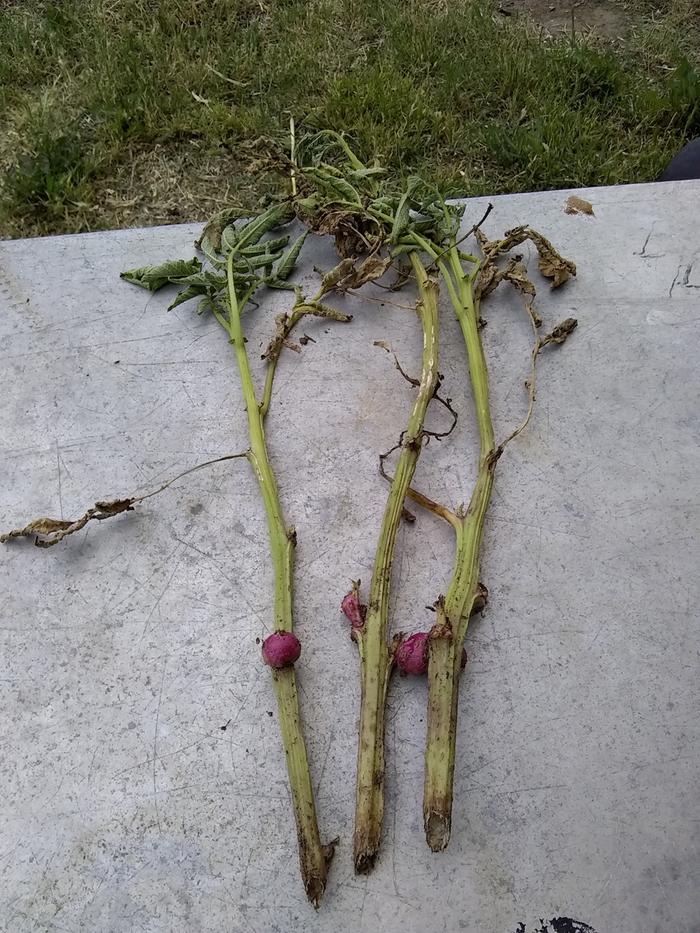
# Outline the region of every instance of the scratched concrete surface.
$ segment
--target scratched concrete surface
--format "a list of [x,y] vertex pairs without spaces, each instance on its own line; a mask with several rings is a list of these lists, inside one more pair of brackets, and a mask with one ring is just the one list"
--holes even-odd
[[[700,183],[684,183],[582,191],[594,204],[595,218],[565,215],[561,191],[497,198],[487,232],[530,221],[579,265],[579,279],[551,294],[542,281],[539,307],[548,323],[575,314],[581,325],[567,346],[542,356],[535,421],[500,462],[482,561],[492,603],[467,636],[470,664],[462,686],[453,838],[448,852],[433,856],[424,845],[420,815],[426,684],[396,679],[389,700],[386,832],[381,860],[370,878],[354,878],[350,858],[358,686],[356,659],[337,607],[351,577],[368,579],[386,490],[376,472],[377,454],[393,444],[411,402],[411,390],[374,340],[389,340],[410,372],[421,353],[417,320],[407,308],[348,299],[352,325],[309,322],[304,331],[316,341],[282,359],[268,434],[287,514],[299,531],[296,613],[304,651],[299,678],[323,836],[341,838],[323,908],[315,915],[303,899],[272,691],[255,643],[270,627],[270,579],[262,508],[246,461],[227,462],[187,477],[128,516],[93,526],[48,552],[21,541],[2,548],[2,801],[0,919],[6,933],[97,931],[466,931],[470,933],[699,933],[698,795],[699,481]],[[0,520],[5,529],[41,514],[76,516],[96,499],[142,491],[202,460],[245,448],[244,412],[230,349],[217,326],[186,305],[167,315],[168,294],[152,297],[118,280],[122,268],[192,254],[192,225],[0,243],[0,325],[4,398],[0,413]],[[441,370],[461,417],[454,436],[425,450],[419,483],[453,505],[468,496],[474,464],[475,436],[461,341],[445,305]],[[444,587],[451,563],[450,531],[423,514],[399,536],[393,622],[407,631],[431,624],[429,605]],[[503,291],[485,305],[485,335],[500,435],[523,413],[529,332],[516,298]],[[274,292],[266,309],[249,315],[249,346],[255,359],[288,296]],[[302,278],[332,261],[327,243],[309,248]],[[480,215],[483,200],[468,206],[468,222]]]

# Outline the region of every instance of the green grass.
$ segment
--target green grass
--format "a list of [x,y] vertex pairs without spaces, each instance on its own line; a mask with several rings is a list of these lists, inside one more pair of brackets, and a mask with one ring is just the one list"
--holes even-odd
[[225,203],[254,204],[270,183],[254,171],[256,136],[284,134],[290,110],[300,123],[346,130],[363,153],[377,153],[399,173],[421,172],[452,196],[652,180],[687,138],[700,133],[700,77],[698,73],[697,0],[668,0],[668,6],[644,18],[640,9],[627,39],[608,46],[589,36],[548,39],[519,17],[503,18],[486,3],[456,0],[172,0],[64,0],[60,2],[0,2],[0,236],[18,236],[200,219]]

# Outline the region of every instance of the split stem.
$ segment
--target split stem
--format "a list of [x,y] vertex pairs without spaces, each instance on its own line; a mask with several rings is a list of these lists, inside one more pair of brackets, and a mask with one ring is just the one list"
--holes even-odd
[[423,332],[422,368],[418,391],[403,439],[400,454],[384,512],[370,589],[368,610],[364,626],[357,634],[361,666],[361,703],[357,774],[354,849],[355,870],[362,873],[371,870],[379,850],[384,810],[384,777],[385,763],[384,744],[386,696],[393,663],[393,648],[388,642],[388,621],[390,586],[396,539],[406,496],[414,474],[422,445],[424,419],[438,382],[438,285],[428,275],[417,254],[412,252],[411,259],[419,290],[418,310]]

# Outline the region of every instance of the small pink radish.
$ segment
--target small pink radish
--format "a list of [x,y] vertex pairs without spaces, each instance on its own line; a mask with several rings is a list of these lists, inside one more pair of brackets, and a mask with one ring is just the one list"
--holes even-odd
[[[395,661],[402,674],[422,675],[428,672],[428,646],[429,632],[419,632],[402,639],[395,653]],[[463,648],[461,659],[461,670],[465,668],[467,661],[467,653]]]
[[359,594],[359,585],[360,581],[355,581],[350,592],[346,594],[341,603],[340,609],[350,621],[353,632],[363,630],[366,611],[366,606],[361,605]]
[[293,665],[300,655],[301,651],[301,645],[297,637],[292,632],[281,631],[274,633],[267,637],[263,643],[262,652],[264,663],[275,669],[281,669]]

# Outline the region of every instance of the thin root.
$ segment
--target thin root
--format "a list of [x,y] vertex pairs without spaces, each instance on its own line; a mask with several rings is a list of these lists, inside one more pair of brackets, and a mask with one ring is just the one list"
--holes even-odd
[[[457,531],[461,527],[462,523],[459,517],[447,507],[431,499],[410,485],[407,491],[407,498],[446,521]],[[393,480],[392,476],[386,472],[385,461],[393,452],[401,447],[403,442],[403,433],[400,442],[385,453],[380,455],[379,462],[379,471],[381,476],[391,484]],[[403,512],[403,518],[411,523],[415,522],[415,516],[404,507]]]

